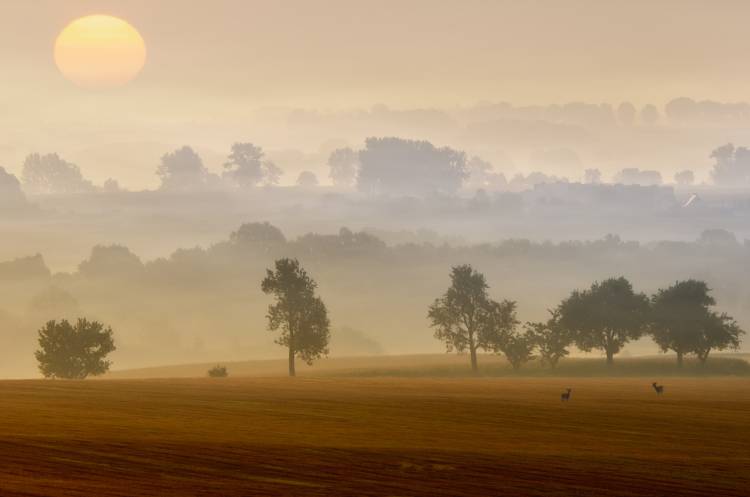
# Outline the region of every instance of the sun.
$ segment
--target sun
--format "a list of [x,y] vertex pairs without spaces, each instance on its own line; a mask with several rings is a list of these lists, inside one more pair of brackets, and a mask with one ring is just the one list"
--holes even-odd
[[146,62],[146,45],[140,34],[134,27],[124,20],[106,15],[91,15],[74,20],[61,31],[56,40],[54,48],[54,57],[57,67],[67,79],[84,88],[95,89],[103,89],[123,86],[137,77]]

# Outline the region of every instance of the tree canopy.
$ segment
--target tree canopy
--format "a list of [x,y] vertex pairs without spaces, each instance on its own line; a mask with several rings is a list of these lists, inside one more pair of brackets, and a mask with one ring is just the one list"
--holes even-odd
[[50,378],[83,379],[91,375],[100,375],[108,371],[111,364],[106,358],[108,354],[115,350],[112,329],[97,321],[89,321],[82,318],[73,325],[66,320],[58,321],[49,321],[44,327],[40,329],[38,341],[40,348],[35,354],[40,370],[44,376]]
[[719,314],[711,309],[717,303],[710,294],[710,290],[704,281],[691,279],[683,281],[679,281],[667,288],[658,290],[652,298],[651,334],[655,342],[664,351],[672,350],[676,352],[678,366],[682,365],[684,355],[693,353],[704,363],[712,349],[735,348],[739,346],[739,337],[743,332],[732,318],[726,314]]
[[635,293],[629,281],[623,277],[619,277],[593,283],[589,289],[581,291],[576,290],[559,305],[560,323],[573,334],[576,346],[583,351],[590,351],[594,349],[603,350],[606,354],[608,364],[612,364],[614,355],[618,353],[625,344],[642,336],[648,321],[649,305],[648,297],[640,293]]

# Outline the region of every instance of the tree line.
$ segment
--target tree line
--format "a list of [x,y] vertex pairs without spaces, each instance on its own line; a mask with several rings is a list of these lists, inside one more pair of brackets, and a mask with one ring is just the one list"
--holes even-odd
[[[449,288],[429,306],[427,316],[436,338],[445,343],[447,351],[468,352],[472,371],[478,371],[478,351],[503,354],[514,369],[518,369],[537,354],[543,365],[553,369],[573,345],[585,353],[596,349],[605,353],[608,366],[627,343],[647,335],[664,351],[676,352],[677,364],[681,368],[685,355],[693,354],[704,364],[712,350],[737,349],[744,332],[733,317],[713,310],[716,302],[705,282],[692,279],[677,282],[649,297],[636,291],[625,277],[616,277],[593,283],[590,288],[574,291],[554,308],[546,321],[521,323],[517,316],[517,302],[509,300],[496,301],[491,298],[485,276],[466,263],[451,268]],[[275,299],[266,312],[268,330],[278,333],[276,343],[288,349],[288,375],[295,376],[297,358],[309,364],[329,353],[330,321],[326,305],[317,293],[317,284],[295,258],[280,258],[267,271],[261,283],[261,290]],[[79,319],[75,326],[66,321],[49,321],[39,332],[39,349],[35,354],[44,377],[83,379],[89,375],[104,374],[111,365],[106,356],[115,349],[112,329],[98,322]]]
[[676,282],[671,286],[659,290],[651,297],[635,292],[630,282],[624,277],[610,278],[593,284],[586,290],[575,290],[555,308],[551,310],[549,319],[541,322],[527,322],[520,330],[516,310],[516,302],[505,300],[498,302],[490,298],[485,276],[468,265],[461,265],[451,268],[451,287],[429,307],[428,316],[435,338],[444,342],[448,351],[469,352],[472,370],[477,371],[477,350],[504,354],[514,369],[518,369],[537,352],[542,363],[554,369],[560,359],[568,355],[572,345],[585,352],[599,350],[605,353],[607,364],[612,365],[616,354],[629,342],[649,335],[663,352],[672,351],[676,353],[678,366],[682,366],[684,356],[693,354],[704,364],[712,350],[737,349],[744,332],[732,316],[711,309],[717,304],[705,282],[691,279]]

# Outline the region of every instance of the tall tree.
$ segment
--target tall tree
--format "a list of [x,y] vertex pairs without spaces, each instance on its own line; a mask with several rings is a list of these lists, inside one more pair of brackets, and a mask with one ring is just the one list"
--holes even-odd
[[35,353],[40,370],[45,377],[72,379],[83,379],[90,375],[99,375],[108,371],[111,364],[105,357],[115,349],[112,329],[96,321],[89,321],[85,319],[79,319],[75,325],[71,325],[67,320],[58,321],[49,321],[39,332],[38,340],[40,347]]
[[288,348],[288,358],[289,376],[295,376],[295,358],[298,357],[310,365],[316,359],[327,354],[330,337],[330,324],[326,307],[321,299],[315,295],[317,284],[300,265],[296,259],[283,258],[276,261],[274,270],[267,270],[267,275],[261,285],[262,291],[275,297],[276,303],[268,306],[268,326],[271,331],[280,330],[280,335],[275,342]]
[[552,310],[550,318],[545,322],[527,322],[526,328],[533,338],[534,342],[538,348],[541,361],[543,365],[546,365],[553,369],[557,366],[559,360],[569,354],[568,348],[573,342],[573,336],[560,322],[560,314],[558,310]]
[[635,293],[629,281],[623,277],[596,282],[587,290],[575,291],[559,305],[560,323],[573,334],[576,346],[585,352],[594,349],[603,350],[606,354],[608,366],[612,364],[614,355],[620,351],[625,344],[640,337],[643,333],[648,321],[649,299],[641,293]]
[[490,348],[491,344],[500,342],[500,337],[509,331],[515,320],[515,303],[506,301],[499,303],[490,299],[487,292],[488,288],[484,275],[476,271],[469,265],[461,265],[451,268],[451,285],[443,296],[435,300],[428,310],[428,318],[435,329],[434,336],[445,343],[448,351],[470,352],[472,370],[476,372],[478,368],[477,359],[477,350]]

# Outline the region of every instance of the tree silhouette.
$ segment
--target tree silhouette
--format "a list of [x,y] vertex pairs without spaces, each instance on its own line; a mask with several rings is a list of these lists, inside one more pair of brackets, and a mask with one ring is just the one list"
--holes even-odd
[[313,187],[318,186],[319,182],[317,176],[313,172],[309,171],[302,171],[298,176],[297,181],[297,185],[303,187]]
[[717,303],[710,294],[710,290],[704,281],[690,279],[683,281],[679,281],[665,289],[660,289],[652,298],[651,325],[651,334],[655,342],[664,351],[672,350],[676,352],[678,366],[682,367],[684,354],[694,353],[703,364],[706,360],[712,349],[723,350],[729,348],[736,349],[740,343],[740,336],[744,333],[734,319],[724,313],[720,314],[710,309]]
[[367,138],[366,148],[359,153],[360,167],[357,180],[359,190],[370,193],[427,194],[435,192],[452,193],[458,190],[468,176],[465,154],[447,147],[437,148],[427,141],[416,141],[391,137],[387,138]]
[[736,186],[747,185],[750,181],[750,149],[743,147],[735,147],[733,144],[729,143],[714,150],[710,155],[715,161],[711,175],[714,182],[719,185]]
[[740,336],[745,333],[734,319],[725,313],[719,314],[712,311],[701,335],[695,350],[697,356],[702,364],[705,364],[709,354],[713,350],[738,349],[740,344]]
[[282,230],[267,222],[255,222],[253,223],[246,223],[241,225],[238,230],[230,234],[230,242],[234,245],[241,247],[261,247],[267,252],[270,247],[282,245],[287,242]]
[[678,366],[682,367],[684,355],[696,351],[705,328],[711,317],[710,306],[716,305],[713,297],[709,295],[709,288],[704,281],[691,280],[677,282],[673,285],[665,289],[660,289],[652,298],[652,308],[650,330],[655,343],[664,351],[672,350],[676,353]]
[[445,343],[448,353],[455,349],[459,352],[469,350],[470,354],[472,371],[478,371],[477,350],[481,348],[486,350],[499,344],[516,323],[515,318],[515,303],[507,301],[499,303],[490,299],[487,292],[488,288],[484,275],[476,271],[468,264],[452,267],[451,276],[451,285],[444,295],[436,300],[429,308],[428,316],[435,331],[434,336]]
[[15,176],[9,173],[2,167],[0,167],[0,209],[13,209],[26,206],[27,204],[27,200],[21,188],[21,184]]
[[560,314],[558,310],[552,310],[550,318],[545,322],[530,322],[526,324],[526,328],[533,338],[534,342],[538,348],[541,361],[543,365],[547,365],[554,370],[559,360],[569,354],[568,347],[573,343],[573,337],[569,331],[560,323]]
[[536,346],[535,338],[532,332],[528,331],[520,332],[514,330],[502,335],[502,340],[494,348],[496,352],[501,351],[513,368],[514,370],[518,370],[525,363],[532,359],[534,350]]
[[266,185],[274,185],[278,183],[283,171],[272,162],[264,158],[265,154],[261,148],[251,143],[236,143],[232,145],[231,152],[226,163],[224,165],[225,171],[224,175],[229,178],[241,187],[250,187],[255,186],[261,182]]
[[281,334],[275,342],[288,348],[289,376],[295,376],[295,356],[302,359],[309,365],[316,359],[327,354],[330,337],[330,325],[326,307],[321,299],[315,295],[317,284],[300,265],[296,259],[283,258],[276,261],[274,270],[267,270],[267,275],[261,285],[263,293],[275,295],[276,303],[268,306],[268,326],[271,331],[280,330]]
[[204,189],[208,184],[210,180],[210,175],[203,163],[199,155],[189,146],[185,146],[171,153],[168,153],[162,156],[160,164],[157,169],[157,174],[161,181],[161,189],[168,191],[191,191]]
[[646,295],[634,293],[631,283],[623,277],[596,282],[587,290],[574,292],[559,305],[560,323],[573,334],[577,348],[587,352],[597,348],[606,352],[608,366],[612,364],[614,355],[620,351],[625,344],[640,337],[647,325],[649,302]]
[[112,329],[96,321],[89,321],[85,319],[78,319],[76,324],[72,325],[66,320],[58,321],[49,321],[39,332],[38,342],[41,348],[34,353],[39,364],[39,368],[44,376],[50,378],[83,379],[90,375],[100,375],[108,371],[111,364],[105,357],[115,349]]
[[333,151],[329,156],[328,163],[330,170],[329,175],[335,186],[349,187],[353,185],[356,179],[357,171],[359,164],[359,156],[357,152],[350,148],[341,148]]
[[26,157],[23,165],[22,176],[22,182],[27,192],[39,194],[60,193],[64,194],[71,193],[81,193],[95,191],[92,183],[84,178],[78,166],[62,159],[56,154],[42,155],[35,153]]

